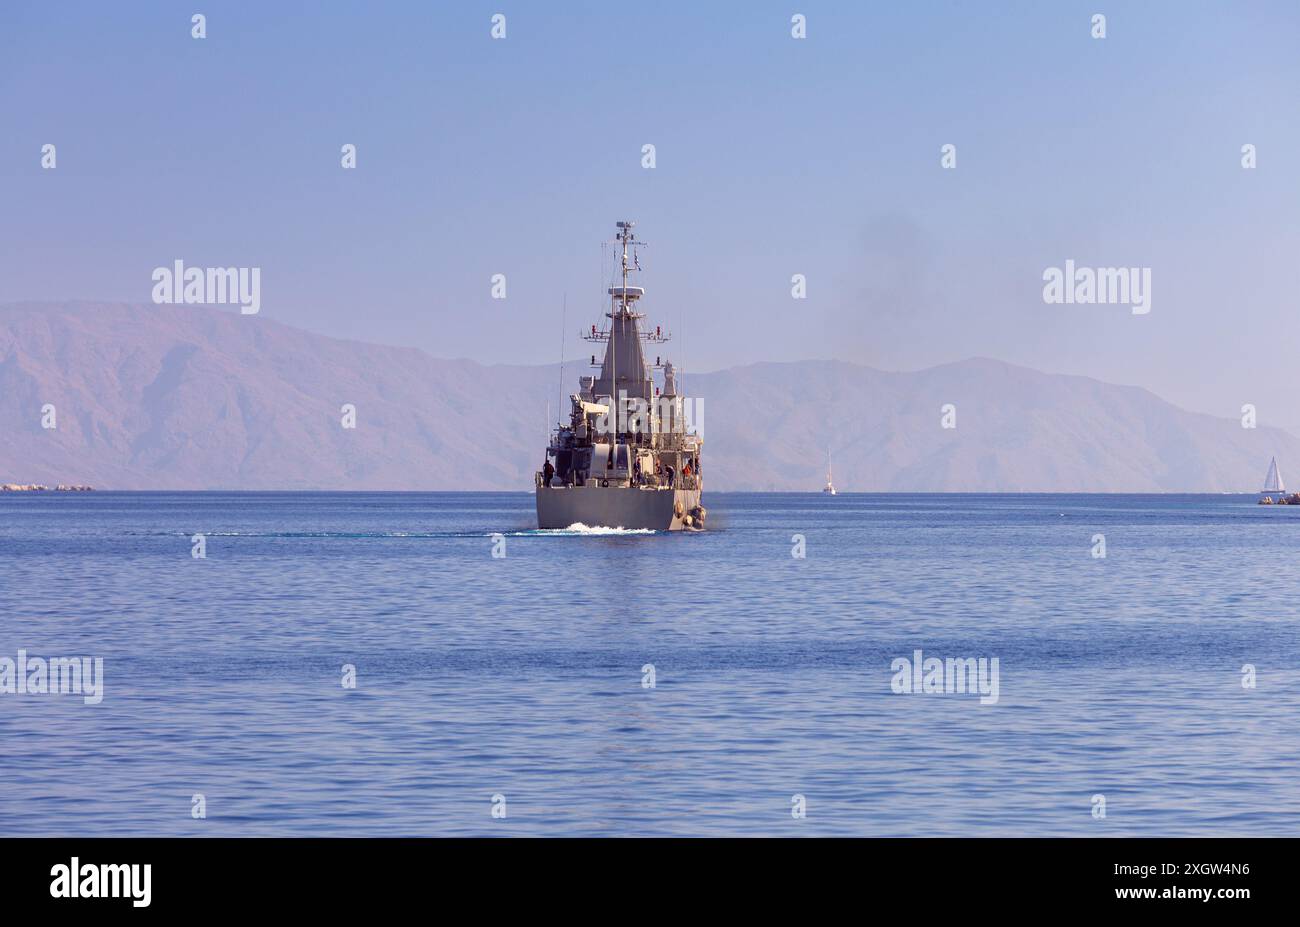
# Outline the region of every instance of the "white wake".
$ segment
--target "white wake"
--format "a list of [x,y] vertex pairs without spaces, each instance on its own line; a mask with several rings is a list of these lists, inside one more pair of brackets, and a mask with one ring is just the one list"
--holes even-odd
[[580,522],[576,522],[563,529],[547,529],[537,532],[542,533],[585,536],[624,535],[639,535],[656,533],[654,529],[629,529],[621,527],[589,526]]

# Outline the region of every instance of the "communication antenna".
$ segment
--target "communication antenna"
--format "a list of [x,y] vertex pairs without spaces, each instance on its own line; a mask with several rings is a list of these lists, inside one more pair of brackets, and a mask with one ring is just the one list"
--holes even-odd
[[567,324],[567,292],[563,295],[562,313],[560,365],[558,402],[559,403],[558,410],[563,410],[564,390],[565,337],[565,327]]

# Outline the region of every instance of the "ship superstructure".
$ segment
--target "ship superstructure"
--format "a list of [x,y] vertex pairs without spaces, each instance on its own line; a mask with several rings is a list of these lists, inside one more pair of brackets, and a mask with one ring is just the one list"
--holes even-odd
[[[670,338],[659,325],[652,331],[642,331],[643,313],[638,310],[646,290],[629,282],[641,268],[633,222],[618,221],[616,239],[621,251],[620,280],[609,287],[608,327],[593,326],[582,337],[605,346],[600,364],[592,354],[592,364],[599,372],[580,378],[579,391],[570,396],[570,421],[560,424],[552,434],[543,468],[535,474],[538,528],[565,528],[576,525],[663,530],[699,529],[703,527],[701,456],[703,440],[693,426],[699,419],[689,399],[678,393],[677,373],[670,361],[649,363],[645,346],[666,343]],[[654,370],[662,370],[662,387],[656,386]]]

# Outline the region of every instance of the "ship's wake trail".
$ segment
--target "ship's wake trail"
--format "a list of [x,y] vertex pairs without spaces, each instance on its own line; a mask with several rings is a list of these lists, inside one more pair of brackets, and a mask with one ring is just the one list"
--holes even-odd
[[588,526],[578,521],[562,529],[539,529],[519,532],[520,535],[529,536],[609,536],[632,535],[649,535],[657,533],[654,529],[644,528],[632,528],[597,526]]

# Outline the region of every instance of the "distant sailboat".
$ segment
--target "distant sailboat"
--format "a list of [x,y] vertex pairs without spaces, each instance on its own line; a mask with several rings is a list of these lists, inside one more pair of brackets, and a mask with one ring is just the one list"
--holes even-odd
[[827,482],[822,492],[826,494],[834,495],[836,494],[836,490],[833,484],[831,469],[831,459],[829,451],[828,453],[828,465]]
[[1261,494],[1260,504],[1274,504],[1273,495],[1279,495],[1278,501],[1285,501],[1285,487],[1275,457],[1272,457]]
[[1285,493],[1285,488],[1274,456],[1271,460],[1262,492],[1271,494],[1276,493]]

